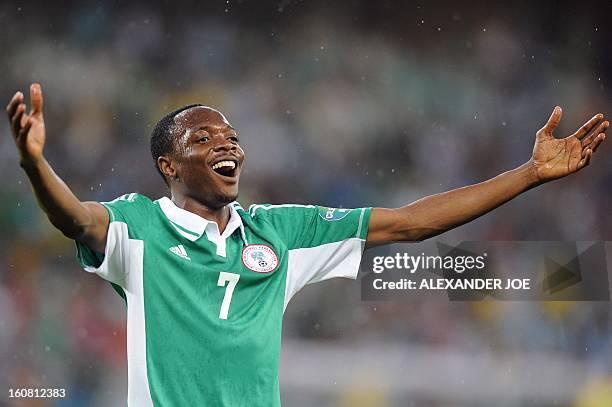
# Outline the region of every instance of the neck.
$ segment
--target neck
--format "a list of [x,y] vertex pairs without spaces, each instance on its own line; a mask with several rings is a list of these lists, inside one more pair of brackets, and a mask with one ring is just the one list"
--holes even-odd
[[202,203],[194,198],[180,194],[172,193],[171,199],[176,206],[180,208],[193,213],[207,220],[216,222],[219,228],[219,232],[223,233],[229,221],[230,215],[230,211],[229,206],[225,205],[218,209],[214,209]]

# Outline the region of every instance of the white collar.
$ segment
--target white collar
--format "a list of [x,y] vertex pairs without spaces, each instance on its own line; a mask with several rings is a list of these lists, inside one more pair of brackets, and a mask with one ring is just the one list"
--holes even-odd
[[218,226],[216,222],[204,218],[196,214],[178,207],[167,197],[161,197],[158,201],[163,212],[174,227],[181,235],[192,241],[198,240],[206,231],[208,239],[218,244],[219,239],[225,240],[228,237],[237,229],[241,229],[241,234],[244,240],[244,227],[241,219],[233,203],[229,203],[230,215],[230,219],[224,231],[220,235]]

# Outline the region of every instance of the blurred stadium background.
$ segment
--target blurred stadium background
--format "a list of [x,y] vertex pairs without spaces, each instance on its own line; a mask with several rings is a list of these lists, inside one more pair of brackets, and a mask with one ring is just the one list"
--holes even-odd
[[[166,192],[149,156],[148,137],[151,127],[164,113],[183,104],[199,102],[219,107],[239,131],[248,157],[239,199],[244,206],[254,203],[314,203],[332,206],[399,206],[423,196],[482,180],[520,164],[529,157],[535,131],[544,123],[556,103],[565,108],[559,136],[569,133],[598,110],[611,114],[610,7],[583,2],[427,3],[381,1],[315,2],[285,0],[266,2],[229,0],[208,3],[66,2],[0,3],[1,47],[0,87],[3,103],[32,81],[40,81],[44,88],[49,160],[82,200],[108,200],[134,190],[157,199]],[[287,308],[280,385],[285,406],[556,406],[595,407],[612,406],[612,337],[610,303],[522,303],[498,302],[464,303],[408,298],[402,302],[368,303],[360,301],[359,282],[335,281],[306,288]],[[0,169],[4,179],[0,194],[0,405],[9,404],[8,388],[65,387],[70,398],[56,402],[40,400],[15,405],[106,406],[125,405],[126,383],[124,303],[105,282],[77,268],[73,244],[52,228],[35,203],[5,122],[0,128]],[[611,148],[605,144],[587,172],[537,189],[489,215],[442,237],[446,240],[612,240]]]

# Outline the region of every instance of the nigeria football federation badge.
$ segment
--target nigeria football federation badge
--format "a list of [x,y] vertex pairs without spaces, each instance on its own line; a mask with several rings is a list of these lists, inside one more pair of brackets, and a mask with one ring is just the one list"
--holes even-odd
[[249,245],[244,248],[242,254],[242,263],[249,269],[258,273],[268,273],[274,270],[278,264],[278,258],[273,249],[266,245],[260,244],[256,244],[252,245]]

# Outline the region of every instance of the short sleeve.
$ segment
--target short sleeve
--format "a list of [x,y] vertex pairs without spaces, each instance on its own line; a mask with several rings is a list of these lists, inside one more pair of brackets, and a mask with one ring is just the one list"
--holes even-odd
[[285,307],[293,295],[306,285],[337,277],[356,279],[367,235],[371,208],[343,209],[309,205],[253,205],[249,211],[252,217],[261,217],[271,224],[288,248],[288,262],[285,298]]
[[122,288],[126,288],[129,266],[133,259],[133,242],[137,236],[141,236],[145,233],[146,221],[149,199],[141,195],[133,193],[122,196],[110,202],[100,202],[109,212],[109,224],[105,249],[105,253],[98,253],[81,242],[75,241],[77,252],[76,256],[79,263],[87,272],[94,273],[114,284]]

